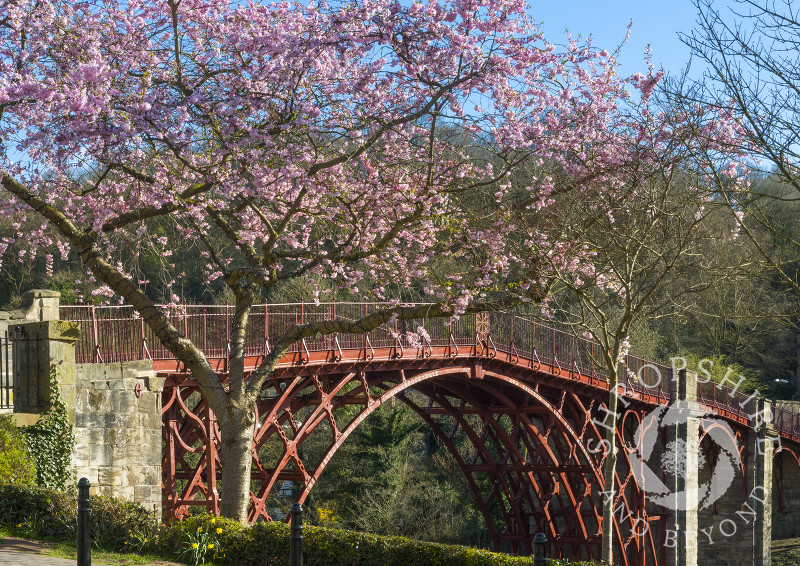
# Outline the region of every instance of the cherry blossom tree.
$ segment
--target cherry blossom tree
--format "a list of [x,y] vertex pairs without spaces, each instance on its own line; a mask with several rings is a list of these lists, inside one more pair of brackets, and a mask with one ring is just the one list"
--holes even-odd
[[[191,371],[220,424],[223,515],[246,520],[255,400],[278,360],[300,339],[321,334],[367,332],[394,318],[447,317],[541,300],[553,275],[542,268],[545,252],[567,270],[591,258],[586,249],[534,228],[554,201],[570,191],[605,191],[621,185],[614,173],[627,158],[638,157],[618,141],[642,137],[617,115],[620,105],[633,96],[648,99],[658,77],[619,77],[613,55],[572,41],[560,48],[544,40],[518,0],[456,0],[407,4],[385,0],[300,4],[229,3],[223,0],[128,1],[7,0],[0,4],[0,123],[2,188],[0,206],[15,218],[39,217],[40,228],[23,233],[30,254],[67,257],[72,249],[105,292],[131,304],[164,345]],[[170,222],[182,239],[201,247],[209,281],[222,278],[235,297],[227,389],[198,346],[181,334],[139,280],[118,260],[122,252],[153,248],[165,255],[164,272],[170,279],[170,240],[152,229],[154,220]],[[251,375],[244,372],[245,335],[250,308],[266,288],[295,279],[321,281],[352,291],[369,287],[376,298],[388,299],[388,282],[423,287],[433,302],[425,307],[392,304],[357,321],[335,320],[292,326]],[[548,178],[529,180],[522,199],[511,189],[510,174],[523,163],[534,163],[570,177],[566,188],[556,188]],[[0,241],[0,253],[12,242]]]

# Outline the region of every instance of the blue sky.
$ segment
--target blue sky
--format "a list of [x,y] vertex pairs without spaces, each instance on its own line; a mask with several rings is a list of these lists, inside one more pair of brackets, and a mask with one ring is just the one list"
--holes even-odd
[[634,24],[629,42],[624,48],[620,59],[623,73],[628,75],[638,72],[645,72],[644,51],[647,44],[651,44],[655,66],[662,65],[668,73],[678,73],[689,60],[689,50],[677,37],[678,32],[689,32],[696,26],[697,11],[691,0],[674,0],[670,2],[659,0],[529,0],[531,7],[529,13],[537,21],[542,23],[542,30],[549,42],[561,44],[564,40],[564,29],[568,28],[572,35],[593,36],[597,47],[611,51],[625,38],[627,24],[633,19]]

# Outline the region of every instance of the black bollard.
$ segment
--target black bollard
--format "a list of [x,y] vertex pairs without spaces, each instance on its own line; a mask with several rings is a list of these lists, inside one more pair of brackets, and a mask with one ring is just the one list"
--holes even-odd
[[78,483],[78,516],[77,539],[76,543],[77,547],[77,566],[91,566],[90,518],[90,506],[89,493],[90,483],[87,478],[81,478]]
[[546,566],[549,564],[549,560],[547,556],[547,539],[544,533],[538,532],[533,539],[533,561],[535,566]]
[[290,511],[291,517],[290,552],[290,566],[303,566],[303,529],[302,520],[303,509],[302,505],[298,503],[294,503]]

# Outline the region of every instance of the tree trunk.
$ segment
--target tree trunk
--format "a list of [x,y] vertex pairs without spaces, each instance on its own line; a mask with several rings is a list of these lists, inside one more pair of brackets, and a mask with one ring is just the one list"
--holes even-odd
[[618,398],[616,384],[617,380],[615,378],[610,382],[614,384],[611,388],[608,407],[609,411],[605,422],[608,423],[608,418],[611,418],[611,427],[605,429],[605,447],[607,451],[603,473],[604,479],[602,544],[602,561],[609,565],[614,564],[613,555],[614,527],[614,505],[616,497],[615,480],[614,482],[617,457],[617,450],[616,427],[617,422],[616,415],[618,407]]
[[221,437],[221,515],[246,524],[250,498],[250,482],[252,463],[252,448],[254,429],[255,412],[252,403],[245,403],[237,407],[231,402],[227,408],[224,418],[219,418],[219,422]]

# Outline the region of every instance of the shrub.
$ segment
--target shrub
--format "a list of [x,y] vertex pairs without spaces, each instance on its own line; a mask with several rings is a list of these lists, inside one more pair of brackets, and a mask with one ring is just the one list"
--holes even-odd
[[[425,542],[396,536],[385,536],[349,531],[306,526],[304,530],[304,564],[308,566],[407,566],[411,564],[419,566],[533,566],[533,559],[529,557],[517,557],[469,547]],[[283,523],[259,523],[251,528],[233,532],[221,542],[225,552],[223,563],[246,566],[263,566],[289,563],[289,526]],[[565,566],[568,562],[552,560],[551,566]],[[580,566],[587,563],[568,563],[572,566]]]
[[64,539],[74,536],[77,516],[77,504],[75,495],[64,492],[60,492],[34,486],[19,486],[5,485],[0,487],[0,525],[10,528],[28,536],[45,538]]
[[184,562],[194,565],[201,564],[205,560],[215,559],[219,562],[227,559],[228,550],[235,541],[247,539],[248,528],[233,520],[205,514],[190,517],[168,529],[161,538],[162,547],[176,553]]
[[[121,551],[126,550],[135,537],[145,533],[156,534],[158,525],[152,514],[138,504],[124,501],[115,498],[102,496],[90,496],[91,520],[91,536],[94,546],[108,550]],[[75,518],[77,525],[77,507]]]
[[[27,536],[60,540],[75,540],[77,521],[77,490],[64,492],[33,486],[17,486],[5,485],[0,487],[0,525]],[[108,497],[92,495],[90,499],[91,513],[91,537],[95,546],[107,550],[124,550],[136,533],[152,532],[157,526],[152,515],[139,505]]]
[[14,424],[9,415],[1,415],[0,420],[0,483],[16,485],[34,485],[36,480],[36,467],[27,449],[24,435]]

